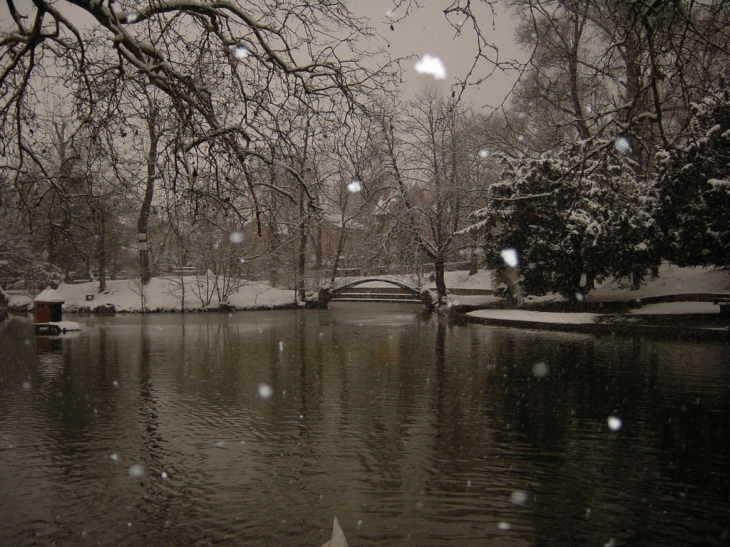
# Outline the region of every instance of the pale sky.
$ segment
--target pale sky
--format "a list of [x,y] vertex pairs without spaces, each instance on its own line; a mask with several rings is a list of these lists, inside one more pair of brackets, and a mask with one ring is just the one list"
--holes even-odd
[[[431,76],[419,75],[413,67],[418,58],[403,63],[405,70],[404,78],[406,98],[429,86],[443,90],[444,94],[449,95],[456,76],[465,76],[475,55],[474,37],[466,24],[462,36],[455,36],[455,31],[444,18],[443,9],[451,4],[451,0],[420,0],[421,7],[412,10],[408,17],[399,22],[393,23],[394,30],[390,30],[391,20],[386,13],[393,8],[393,0],[349,0],[349,7],[356,14],[370,18],[373,26],[390,45],[388,49],[394,57],[413,55],[421,57],[427,54],[441,58],[447,73],[445,80],[436,80]],[[488,40],[498,47],[500,60],[505,61],[516,58],[524,58],[524,52],[514,43],[513,34],[514,23],[502,2],[496,6],[497,14],[494,19],[489,8],[480,2],[472,2],[472,8],[479,18],[479,23]],[[514,76],[498,71],[481,85],[479,89],[470,88],[463,97],[476,108],[499,105],[514,83]],[[7,28],[12,25],[5,1],[0,3],[0,28]],[[64,1],[63,12],[70,15],[73,23],[75,11],[81,18],[88,15]],[[25,12],[33,0],[16,0],[16,5],[21,12]],[[393,21],[401,15],[397,10],[392,16]],[[480,73],[488,69],[488,65],[483,64]]]
[[[432,76],[419,75],[413,67],[417,59],[404,63],[406,90],[408,94],[415,93],[428,86],[436,87],[448,95],[456,76],[464,77],[475,56],[474,37],[465,26],[462,36],[455,36],[455,32],[444,17],[443,10],[452,0],[421,0],[421,8],[411,12],[406,19],[393,25],[395,30],[390,30],[391,21],[386,14],[393,6],[393,0],[351,0],[349,6],[352,11],[370,18],[373,26],[390,44],[390,49],[392,56],[404,56],[414,54],[420,57],[427,54],[438,56],[444,63],[447,73],[446,80],[435,80]],[[478,14],[480,26],[487,39],[499,48],[500,60],[524,59],[525,54],[515,43],[513,36],[514,21],[501,3],[496,6],[497,14],[493,19],[490,9],[478,2],[472,2],[474,12]],[[515,77],[498,71],[477,89],[470,89],[464,96],[477,109],[485,105],[498,106],[512,87]],[[488,68],[486,64],[481,69],[482,74]],[[399,14],[395,12],[391,17],[396,18]]]

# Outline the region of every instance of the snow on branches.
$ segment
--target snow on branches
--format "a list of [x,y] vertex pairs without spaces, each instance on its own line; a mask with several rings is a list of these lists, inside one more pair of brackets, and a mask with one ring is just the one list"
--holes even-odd
[[487,231],[487,262],[499,271],[505,268],[499,252],[505,248],[516,248],[522,257],[520,273],[527,291],[534,294],[556,291],[573,298],[592,289],[594,282],[607,276],[630,277],[636,285],[650,268],[658,264],[657,242],[660,233],[653,219],[653,211],[656,202],[650,188],[637,179],[632,161],[612,147],[601,142],[588,146],[582,144],[563,148],[536,156],[504,158],[501,181],[491,187],[490,205],[473,215],[477,221],[471,228]]
[[720,79],[719,86],[707,94],[702,101],[693,104],[690,125],[690,133],[684,146],[671,150],[663,150],[658,156],[660,167],[657,180],[662,205],[660,218],[663,228],[668,235],[665,252],[668,258],[681,265],[719,266],[726,267],[730,264],[730,177],[730,72]]

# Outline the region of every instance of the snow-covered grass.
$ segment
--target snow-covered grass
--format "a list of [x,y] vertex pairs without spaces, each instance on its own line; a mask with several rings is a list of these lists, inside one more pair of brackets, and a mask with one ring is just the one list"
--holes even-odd
[[[211,307],[217,307],[218,297],[212,296],[210,306],[204,306],[202,300],[195,294],[201,292],[197,287],[195,276],[185,276],[185,297],[183,302],[180,278],[157,277],[150,280],[149,284],[143,287],[135,280],[123,280],[107,281],[106,291],[98,293],[98,282],[93,282],[78,284],[61,284],[57,290],[65,299],[64,310],[70,311],[112,304],[117,312],[139,312],[143,307],[149,311],[179,311],[183,309],[190,311],[202,310]],[[294,292],[274,288],[265,283],[251,282],[245,284],[229,297],[225,303],[238,309],[273,308],[292,304],[294,300]],[[93,296],[93,300],[87,300],[88,295]]]
[[23,292],[17,291],[8,291],[8,292],[0,290],[0,297],[7,305],[11,309],[32,305],[32,298],[27,294]]
[[[658,277],[647,280],[638,290],[633,290],[624,282],[613,280],[604,283],[588,295],[588,302],[626,301],[631,300],[639,302],[646,298],[687,294],[717,294],[730,293],[730,272],[726,270],[697,268],[682,268],[666,264],[660,268]],[[479,310],[468,313],[476,317],[541,323],[574,324],[594,323],[601,318],[601,314],[573,313],[551,313],[521,310]],[[648,304],[630,311],[633,315],[670,315],[719,314],[720,307],[712,302],[696,302],[688,301]],[[526,298],[526,302],[545,301],[561,299],[556,294],[537,298]]]
[[[65,298],[64,310],[69,311],[106,305],[113,306],[116,311],[136,312],[142,309],[143,299],[145,309],[152,311],[180,311],[183,307],[180,278],[157,277],[151,280],[143,291],[135,280],[108,281],[106,291],[98,293],[98,282],[75,284],[61,284],[57,290]],[[588,300],[594,302],[640,300],[650,297],[692,293],[716,294],[723,293],[730,294],[730,271],[717,269],[687,268],[663,265],[657,278],[648,280],[637,290],[633,290],[624,283],[615,280],[607,281],[588,295]],[[238,309],[272,308],[293,305],[294,291],[274,288],[265,283],[247,282],[227,299],[226,304]],[[633,310],[633,314],[717,314],[720,307],[709,302],[677,302],[675,303],[653,304]],[[492,271],[481,270],[471,277],[466,271],[446,272],[445,280],[448,289],[493,289]],[[544,322],[586,322],[592,314],[561,314],[515,310],[490,310],[489,314],[506,313],[513,320],[538,320]],[[189,311],[205,309],[199,297],[195,276],[185,277],[185,293],[184,310]],[[460,295],[450,298],[451,304],[489,305],[501,302],[499,298],[487,295]],[[29,296],[13,292],[6,295],[10,306],[30,302]],[[539,297],[526,295],[525,303],[562,300],[559,295],[550,294]],[[364,287],[393,286],[386,283],[367,283]],[[218,299],[214,294],[209,307],[217,307]],[[431,288],[435,284],[427,280],[425,286]],[[88,295],[93,296],[93,300],[87,300]],[[525,318],[524,314],[530,314],[530,319]]]
[[646,305],[640,308],[632,310],[630,313],[636,315],[664,315],[687,314],[717,314],[721,311],[719,305],[709,302],[668,302],[666,303],[659,303]]
[[[447,288],[478,289],[493,289],[492,270],[479,270],[475,275],[469,275],[467,271],[457,271],[445,272],[445,281]],[[431,285],[436,286],[433,282]]]
[[511,309],[509,310],[479,310],[471,312],[467,315],[480,318],[543,323],[580,324],[586,324],[595,323],[599,315],[590,313],[566,313],[544,312]]
[[660,267],[658,278],[648,280],[637,290],[633,290],[628,286],[628,282],[614,280],[606,281],[589,294],[588,299],[592,301],[629,300],[658,296],[695,293],[715,294],[720,293],[730,293],[730,271],[711,268],[683,268],[669,264],[665,264]]

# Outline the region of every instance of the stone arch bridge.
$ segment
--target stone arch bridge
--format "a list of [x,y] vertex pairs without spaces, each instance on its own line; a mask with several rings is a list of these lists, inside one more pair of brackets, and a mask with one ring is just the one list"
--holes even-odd
[[428,307],[432,307],[434,303],[431,293],[422,286],[414,276],[404,275],[378,275],[376,276],[358,278],[354,280],[348,279],[339,280],[329,287],[323,287],[319,289],[318,296],[316,303],[316,307],[326,307],[331,300],[340,296],[350,289],[360,285],[375,282],[379,282],[392,285],[416,297]]

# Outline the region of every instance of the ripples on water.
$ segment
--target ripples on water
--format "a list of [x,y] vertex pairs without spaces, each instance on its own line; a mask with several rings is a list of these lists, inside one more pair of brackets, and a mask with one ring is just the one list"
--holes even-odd
[[[236,313],[232,315],[171,315],[80,318],[85,330],[65,341],[35,340],[29,322],[13,319],[0,327],[0,545],[265,545],[318,546],[326,541],[336,513],[352,546],[583,545],[727,545],[730,540],[729,494],[730,344],[579,335],[449,324],[420,316],[417,306],[337,305],[330,311]],[[611,415],[621,419],[621,429],[612,432],[607,421]],[[261,384],[272,387],[271,397],[260,397]]]

